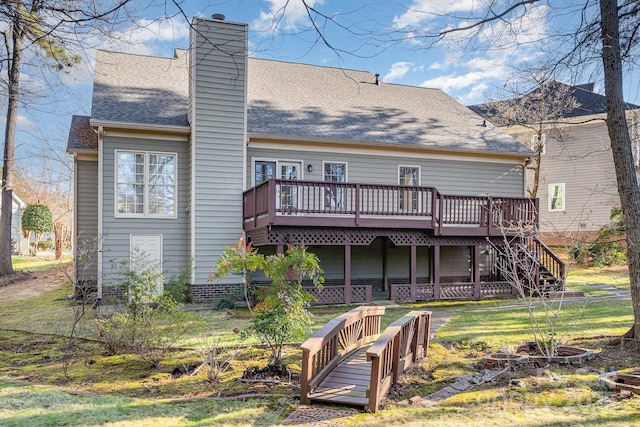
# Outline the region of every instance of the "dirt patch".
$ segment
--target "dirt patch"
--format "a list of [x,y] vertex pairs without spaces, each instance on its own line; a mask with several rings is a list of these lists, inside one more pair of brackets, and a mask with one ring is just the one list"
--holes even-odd
[[6,275],[0,276],[0,300],[5,301],[16,301],[37,296],[56,289],[62,286],[70,280],[71,274],[71,264],[63,267],[57,267],[45,270],[32,272],[19,271]]

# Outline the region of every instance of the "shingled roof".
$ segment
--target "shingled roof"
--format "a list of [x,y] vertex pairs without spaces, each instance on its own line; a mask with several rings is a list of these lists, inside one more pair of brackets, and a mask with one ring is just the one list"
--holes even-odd
[[[531,154],[528,148],[490,124],[483,126],[483,119],[440,90],[385,83],[375,84],[375,76],[367,72],[276,61],[248,58],[248,109],[247,126],[250,135],[411,146],[450,151],[497,153],[524,156]],[[180,51],[173,59],[100,51],[97,56],[91,121],[95,123],[111,122],[166,126],[187,126],[188,92],[187,51]]]
[[[564,118],[572,118],[606,113],[606,96],[594,92],[594,83],[590,83],[572,86],[560,82],[554,81],[552,84],[566,88],[566,93],[570,94],[577,101],[577,106],[570,111],[564,114]],[[491,102],[469,106],[472,111],[488,119],[493,118],[503,105],[507,105],[507,103],[516,103],[524,97],[519,97],[511,100]],[[626,109],[629,110],[639,109],[640,107],[630,103],[626,103]],[[536,88],[530,93],[538,93],[540,89]]]
[[90,126],[90,117],[86,116],[80,116],[74,115],[72,118],[68,139],[67,152],[93,152],[97,151],[98,141],[97,134],[94,129]]

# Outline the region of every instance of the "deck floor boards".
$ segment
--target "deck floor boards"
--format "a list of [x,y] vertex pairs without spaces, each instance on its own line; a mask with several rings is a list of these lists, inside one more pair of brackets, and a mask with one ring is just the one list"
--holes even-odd
[[339,402],[349,404],[364,405],[368,404],[367,391],[369,387],[371,368],[371,363],[367,360],[366,355],[369,345],[359,349],[352,354],[333,369],[318,385],[310,396],[311,400],[331,402]]

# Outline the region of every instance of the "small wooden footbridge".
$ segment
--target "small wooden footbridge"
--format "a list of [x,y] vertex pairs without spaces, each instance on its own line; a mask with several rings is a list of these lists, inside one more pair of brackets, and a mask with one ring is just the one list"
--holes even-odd
[[384,332],[380,334],[380,322],[386,308],[378,306],[362,306],[354,309],[333,319],[302,344],[301,402],[307,404],[313,401],[363,406],[366,411],[376,412],[381,400],[397,380],[399,375],[426,356],[429,344],[430,332],[431,312],[422,310],[412,311],[389,325]]

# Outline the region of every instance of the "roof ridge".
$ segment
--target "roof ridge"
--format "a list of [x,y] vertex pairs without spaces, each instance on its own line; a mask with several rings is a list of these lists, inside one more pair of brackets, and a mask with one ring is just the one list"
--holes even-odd
[[[133,56],[144,58],[164,59],[173,60],[178,59],[174,55],[168,56],[152,55],[137,53],[127,52],[123,52],[115,50],[97,49],[97,53],[102,53],[122,55]],[[180,48],[173,48],[183,50],[188,52],[188,49]]]

